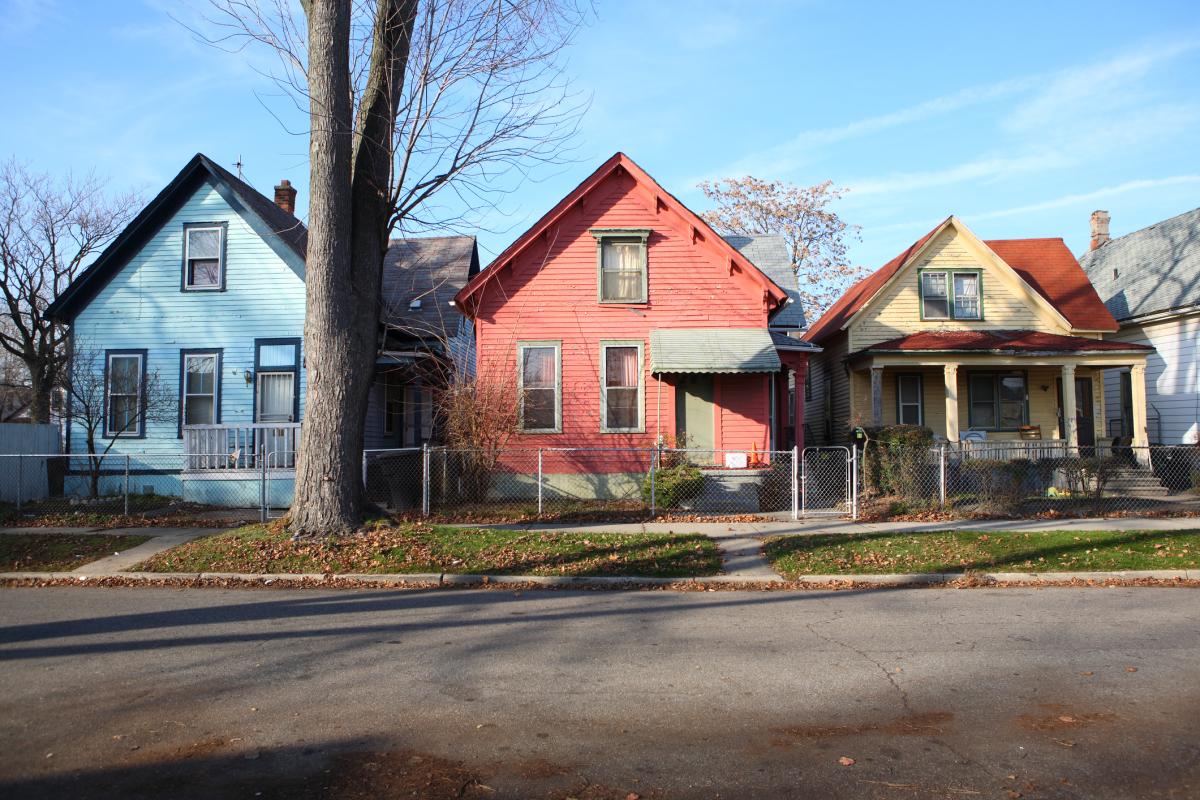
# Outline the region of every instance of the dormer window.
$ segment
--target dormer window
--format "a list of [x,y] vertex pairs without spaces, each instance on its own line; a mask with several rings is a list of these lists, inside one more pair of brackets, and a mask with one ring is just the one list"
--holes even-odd
[[922,270],[918,276],[921,295],[921,318],[925,320],[982,320],[982,304],[981,273],[977,270]]
[[597,239],[598,259],[598,298],[600,303],[648,303],[647,241],[651,231],[643,229],[594,229],[590,232]]
[[226,228],[225,224],[196,224],[184,226],[184,252],[183,285],[184,291],[218,291],[224,289],[224,249]]

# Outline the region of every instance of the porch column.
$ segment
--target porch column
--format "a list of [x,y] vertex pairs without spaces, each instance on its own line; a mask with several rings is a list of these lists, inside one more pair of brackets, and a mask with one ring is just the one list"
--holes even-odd
[[1068,453],[1072,455],[1077,454],[1078,450],[1077,422],[1076,413],[1075,365],[1066,364],[1061,367],[1062,394],[1062,411],[1063,427],[1062,434]]
[[883,422],[883,411],[882,390],[883,366],[872,366],[870,371],[871,373],[871,403],[872,425],[876,427],[882,426]]
[[947,441],[954,442],[959,441],[959,406],[957,392],[958,379],[957,374],[958,364],[945,364],[944,370],[945,416],[945,434]]
[[1132,445],[1135,449],[1135,455],[1139,462],[1146,464],[1150,464],[1149,451],[1145,448],[1149,446],[1148,435],[1147,406],[1145,380],[1145,364],[1132,364],[1130,373],[1133,429],[1132,436]]

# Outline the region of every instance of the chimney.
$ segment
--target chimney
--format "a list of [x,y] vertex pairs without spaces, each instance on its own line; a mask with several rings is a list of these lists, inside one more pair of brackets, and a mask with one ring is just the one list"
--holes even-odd
[[275,188],[275,193],[274,200],[277,206],[290,214],[294,214],[295,210],[295,201],[297,193],[290,183],[288,179],[283,179]]
[[1095,210],[1091,216],[1091,237],[1090,250],[1096,250],[1108,242],[1110,238],[1109,231],[1110,215],[1108,211],[1102,210]]

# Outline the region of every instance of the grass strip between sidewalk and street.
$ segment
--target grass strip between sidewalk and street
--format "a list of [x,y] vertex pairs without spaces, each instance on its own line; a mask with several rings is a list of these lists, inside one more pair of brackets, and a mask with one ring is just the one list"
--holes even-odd
[[1178,531],[1060,531],[1036,532],[956,531],[844,534],[770,537],[764,540],[764,553],[773,567],[791,581],[806,575],[989,572],[1049,572],[1189,569],[1200,566],[1200,530]]
[[68,571],[91,562],[137,546],[147,541],[151,537],[135,535],[73,534],[2,534],[0,538],[0,570],[13,572],[30,571]]
[[293,541],[280,524],[254,525],[197,539],[156,555],[133,569],[140,571],[167,572],[196,572],[376,574],[440,572],[466,574],[675,577],[714,575],[720,571],[721,555],[712,540],[700,534],[625,534],[534,532],[462,528],[413,524],[372,527],[350,537]]

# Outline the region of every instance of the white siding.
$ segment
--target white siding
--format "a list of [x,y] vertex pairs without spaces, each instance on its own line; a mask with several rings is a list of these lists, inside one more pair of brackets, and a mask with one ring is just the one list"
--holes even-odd
[[[1200,335],[1200,314],[1194,313],[1144,325],[1130,325],[1107,337],[1113,340],[1151,345],[1157,350],[1147,359],[1146,380],[1148,434],[1152,444],[1196,444],[1200,433],[1200,375],[1197,368],[1197,339]],[[1107,370],[1105,378],[1105,404],[1108,420],[1121,419],[1119,380],[1120,370]]]

